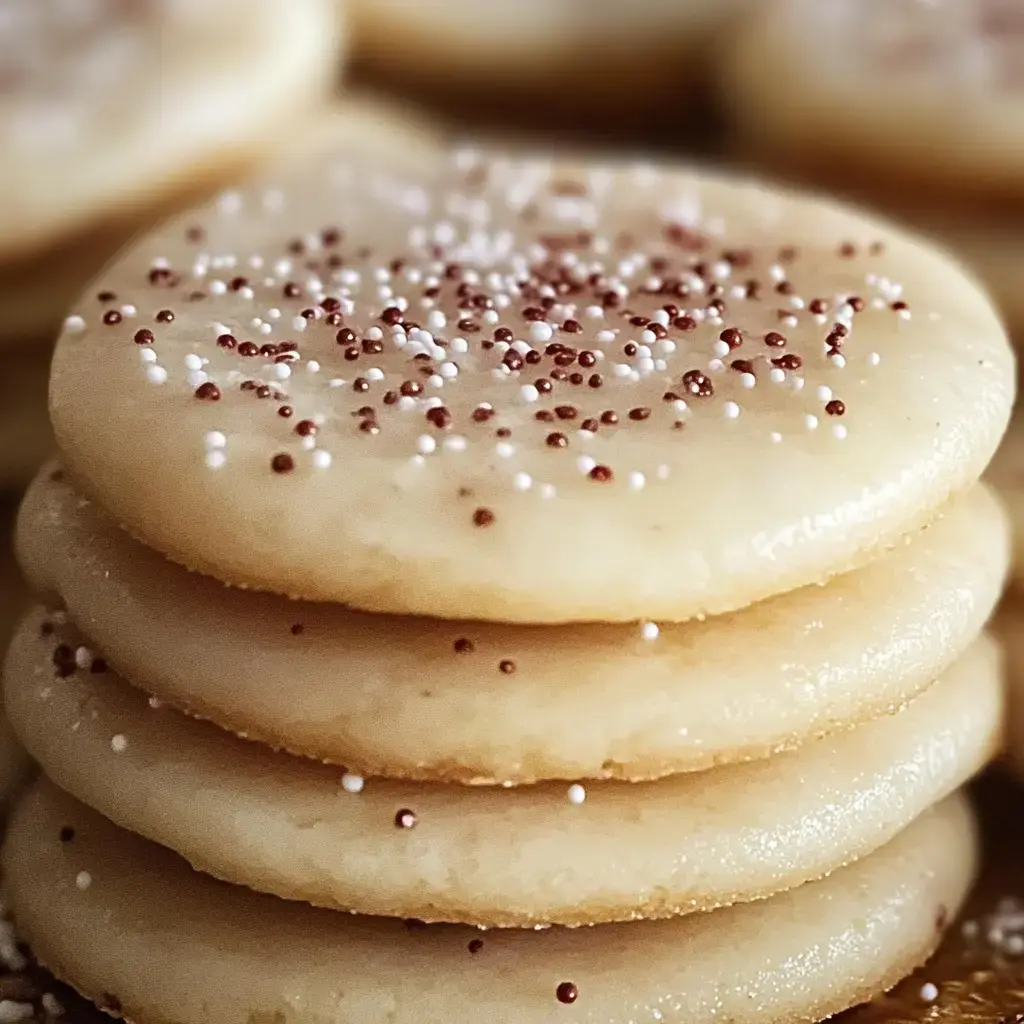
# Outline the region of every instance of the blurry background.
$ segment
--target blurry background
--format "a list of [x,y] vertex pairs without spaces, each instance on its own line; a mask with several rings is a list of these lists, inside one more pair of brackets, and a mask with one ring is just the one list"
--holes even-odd
[[[956,251],[989,286],[1013,335],[1024,330],[1024,52],[1024,0],[0,0],[0,494],[0,528],[7,534],[19,491],[50,448],[44,396],[51,343],[73,309],[100,302],[109,315],[123,315],[116,296],[91,294],[88,283],[131,236],[263,164],[308,132],[339,119],[408,160],[402,131],[565,148],[730,166],[849,198],[909,224]],[[981,794],[990,811],[990,869],[967,919],[927,976],[941,991],[935,1005],[921,1002],[921,979],[908,981],[890,1001],[849,1014],[849,1021],[1024,1021],[1024,873],[1014,855],[1019,836],[1008,823],[1024,805],[1012,785],[996,779]],[[1016,431],[1005,447],[995,474],[1019,522],[1024,522],[1024,432]],[[42,1020],[48,979],[30,969],[0,976],[0,1000],[33,1001]],[[10,560],[0,560],[0,631],[17,608],[17,578]],[[1003,631],[1015,638],[1024,619],[1011,597],[1001,617]],[[88,1018],[67,993],[70,1020]]]

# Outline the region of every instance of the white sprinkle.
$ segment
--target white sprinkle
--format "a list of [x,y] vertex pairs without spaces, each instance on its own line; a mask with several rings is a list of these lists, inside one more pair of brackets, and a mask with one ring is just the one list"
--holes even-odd
[[786,375],[785,371],[777,367],[770,370],[770,380],[774,383],[783,383],[786,379]]
[[848,435],[848,430],[843,424],[835,424],[833,427],[833,434],[838,439],[845,439]]
[[307,372],[311,373],[316,373],[320,371],[321,367],[320,363],[315,360],[309,360],[306,365]]
[[532,487],[533,483],[532,477],[527,472],[517,472],[513,479],[513,485],[516,490],[521,491],[527,491]]
[[123,734],[115,734],[111,740],[111,748],[114,753],[123,753],[128,747],[128,738]]
[[595,459],[587,455],[582,455],[577,458],[576,463],[577,467],[582,474],[587,474],[594,469],[597,464]]
[[76,886],[81,891],[86,891],[92,884],[93,880],[91,874],[86,871],[80,871],[76,877]]
[[192,388],[197,388],[208,380],[208,375],[202,370],[188,372],[187,381]]
[[146,372],[147,380],[151,383],[157,385],[161,385],[167,382],[168,378],[168,372],[161,366],[155,364],[148,367]]
[[773,431],[770,436],[773,443],[780,443],[783,439],[781,433]]
[[277,363],[274,367],[274,372],[278,379],[284,380],[290,378],[292,374],[290,366],[286,363]]
[[846,364],[846,359],[841,353],[835,353],[830,358],[831,363],[838,368],[843,368]]
[[539,485],[539,492],[541,497],[545,499],[553,499],[557,493],[555,486],[549,483],[543,483]]
[[516,450],[514,445],[506,441],[500,441],[495,446],[495,450],[497,455],[502,458],[509,458],[513,456]]
[[745,372],[740,375],[739,381],[742,387],[746,389],[753,389],[756,385],[756,377],[753,373]]
[[817,429],[819,422],[818,417],[812,414],[807,414],[804,421],[806,429],[810,431]]
[[378,382],[384,379],[385,375],[383,371],[378,367],[369,367],[364,373],[365,379],[372,382]]
[[322,449],[318,449],[313,452],[312,461],[314,467],[321,470],[329,468],[332,463],[332,455],[328,452]]
[[433,453],[436,449],[437,445],[435,439],[429,435],[421,435],[417,440],[417,447],[419,452],[424,455]]
[[735,419],[739,417],[740,413],[740,406],[736,403],[732,401],[728,401],[724,403],[724,414],[727,419]]
[[439,369],[441,376],[446,379],[453,379],[459,375],[459,369],[456,363],[448,361],[442,363]]
[[157,362],[157,353],[151,348],[145,347],[139,349],[140,361],[144,364],[149,364]]
[[201,357],[196,354],[190,354],[185,357],[184,364],[186,369],[190,371],[198,371],[203,369],[203,361]]
[[931,982],[927,982],[920,988],[920,998],[927,1003],[932,1003],[937,999],[939,994],[937,986]]
[[363,777],[355,774],[345,773],[342,778],[342,787],[347,793],[357,794],[362,792],[365,785],[365,781]]
[[226,464],[227,458],[223,450],[213,450],[207,452],[204,460],[206,467],[212,470],[220,469]]
[[536,342],[542,343],[550,341],[553,336],[553,331],[550,325],[543,321],[536,321],[531,324],[529,332],[531,339]]
[[881,360],[880,354],[876,352],[869,353],[868,359],[869,365],[876,366],[880,364]]
[[520,389],[520,395],[523,401],[530,403],[538,401],[540,396],[538,389],[532,384],[522,385]]
[[616,336],[615,332],[611,330],[602,330],[595,335],[595,340],[599,343],[609,343],[614,341]]
[[581,785],[577,783],[570,786],[567,793],[568,799],[570,803],[577,806],[581,805],[585,802],[587,794],[585,788]]
[[670,474],[670,467],[666,464],[663,463],[658,465],[656,472],[656,476],[661,480],[667,480]]
[[818,387],[816,394],[819,400],[823,402],[827,402],[831,400],[833,396],[833,391],[828,387],[823,385]]
[[71,315],[66,318],[64,322],[64,329],[70,333],[82,333],[86,328],[86,321],[79,315]]
[[638,491],[643,489],[646,483],[646,479],[643,473],[638,471],[633,471],[628,474],[628,488],[633,491]]
[[660,630],[657,624],[650,622],[646,622],[642,624],[641,631],[641,635],[645,641],[652,641],[657,639],[660,634]]
[[227,438],[225,434],[219,431],[209,431],[204,438],[204,445],[207,450],[214,450],[226,448],[227,443]]
[[714,355],[719,358],[723,358],[728,355],[731,350],[729,346],[726,342],[719,340],[713,346],[712,350]]
[[467,439],[460,435],[454,435],[446,438],[443,442],[443,447],[446,451],[457,452],[461,452],[466,450],[468,446]]

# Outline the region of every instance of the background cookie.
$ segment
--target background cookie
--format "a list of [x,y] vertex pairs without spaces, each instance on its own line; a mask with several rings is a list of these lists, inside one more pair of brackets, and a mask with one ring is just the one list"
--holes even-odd
[[[120,319],[90,307],[70,322],[57,348],[51,394],[56,434],[69,470],[123,525],[176,560],[230,582],[379,611],[525,622],[676,620],[731,610],[858,565],[925,522],[982,471],[1003,432],[1013,394],[1012,357],[988,300],[943,257],[846,209],[746,183],[652,168],[566,167],[463,152],[419,162],[415,172],[364,173],[352,156],[329,155],[281,172],[282,189],[234,194],[144,240],[99,281],[140,312]],[[269,277],[208,273],[212,252],[242,268],[274,267]],[[559,304],[545,290],[563,273],[543,254],[557,249],[572,301]],[[150,510],[188,500],[189,516],[153,517]],[[199,282],[206,299],[188,302]]]
[[21,509],[20,558],[35,589],[68,610],[71,618],[112,665],[142,689],[234,731],[366,774],[465,781],[531,782],[539,778],[648,777],[765,755],[900,707],[934,680],[979,632],[999,595],[1009,557],[1007,524],[997,502],[981,488],[963,497],[927,530],[864,569],[726,616],[691,624],[529,628],[425,619],[396,619],[225,588],[213,580],[187,573],[129,539],[96,505],[83,500],[52,466],[32,486]]
[[[424,4],[412,0],[356,0],[351,4],[354,26],[354,62],[357,73],[377,85],[431,101],[477,124],[498,119],[520,125],[526,116],[534,128],[558,126],[571,131],[596,124],[607,131],[610,123],[618,129],[657,118],[676,127],[681,117],[692,122],[706,114],[713,58],[721,38],[745,12],[749,0],[642,0],[629,4],[613,0],[448,0]],[[675,97],[671,119],[664,108],[666,94]]]
[[[184,1024],[247,1024],[259,1016],[312,1020],[318,1016],[367,1024],[540,1024],[564,1009],[557,992],[575,991],[574,1013],[617,1024],[660,1013],[666,1024],[708,1024],[726,1018],[739,1024],[818,1020],[881,991],[925,959],[950,913],[955,913],[974,873],[975,852],[971,817],[960,797],[951,799],[870,858],[820,881],[763,902],[681,919],[570,930],[480,932],[473,929],[356,918],[255,895],[200,876],[168,852],[122,832],[45,784],[35,789],[17,810],[3,858],[6,886],[20,927],[41,960],[79,988],[131,1020],[174,1018]],[[346,984],[338,989],[339,964],[344,965]],[[457,986],[437,982],[458,977]]]
[[267,145],[266,135],[325,92],[340,31],[339,4],[320,0],[271,0],[255,5],[233,0],[210,5],[200,0],[76,3],[65,0],[12,0],[5,5],[0,42],[9,85],[0,99],[0,132],[5,140],[5,156],[0,173],[0,257],[21,258],[105,216],[194,184],[206,174],[220,174]]
[[822,186],[838,186],[905,201],[930,192],[943,206],[953,192],[958,207],[1011,205],[1019,209],[1024,201],[1020,180],[1024,164],[1019,138],[1024,119],[1024,78],[1020,72],[1024,41],[1024,17],[1018,4],[1004,0],[778,0],[758,6],[744,24],[722,80],[731,98],[736,124],[748,151],[791,176],[795,173]]

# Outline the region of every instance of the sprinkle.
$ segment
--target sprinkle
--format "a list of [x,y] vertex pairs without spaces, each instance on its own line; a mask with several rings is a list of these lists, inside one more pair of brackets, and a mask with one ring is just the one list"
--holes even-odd
[[225,454],[222,450],[211,450],[206,453],[204,461],[206,467],[212,470],[220,469],[226,464],[227,458]]
[[571,804],[578,806],[583,804],[586,800],[586,789],[581,785],[577,783],[570,786],[567,793],[568,799]]
[[87,871],[80,871],[76,877],[76,886],[81,891],[86,891],[91,887],[93,880],[91,874]]
[[220,449],[224,449],[227,445],[227,438],[225,434],[219,431],[209,431],[204,438],[204,445],[206,449],[210,451]]
[[646,484],[646,479],[644,474],[639,471],[631,471],[628,475],[627,481],[630,491],[638,491],[643,489]]
[[69,315],[64,322],[64,329],[69,333],[82,333],[86,328],[86,321],[81,315]]
[[817,429],[819,422],[818,417],[812,414],[807,414],[804,419],[806,429],[810,431]]
[[323,470],[327,469],[331,466],[333,459],[330,453],[322,449],[318,449],[313,452],[312,459],[313,466],[319,470]]
[[740,413],[740,406],[736,403],[732,401],[727,401],[724,405],[724,414],[727,419],[735,419],[739,417]]
[[115,734],[111,740],[111,748],[114,753],[123,753],[128,747],[128,740],[126,736],[122,734]]
[[920,988],[920,997],[923,1002],[930,1003],[935,1002],[939,994],[937,986],[931,982],[927,982]]
[[357,774],[345,773],[342,777],[342,786],[345,791],[351,794],[358,794],[362,792],[365,785],[365,781],[363,777]]
[[574,1004],[577,1000],[579,995],[578,988],[573,982],[564,982],[559,984],[556,990],[556,997],[559,1002],[566,1005]]
[[654,641],[660,636],[660,629],[657,624],[650,622],[644,622],[641,628],[641,635],[645,641]]
[[168,373],[162,366],[156,365],[150,365],[146,371],[147,380],[152,384],[157,385],[162,385],[166,383],[168,379]]

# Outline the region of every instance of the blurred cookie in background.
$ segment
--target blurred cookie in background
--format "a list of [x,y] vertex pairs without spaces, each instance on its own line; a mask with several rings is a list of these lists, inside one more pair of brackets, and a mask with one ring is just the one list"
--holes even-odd
[[663,148],[668,141],[658,137],[656,126],[685,124],[705,128],[713,116],[709,106],[711,69],[717,58],[719,38],[754,0],[516,0],[350,0],[353,14],[353,69],[358,78],[443,110],[457,120],[477,124],[506,124],[539,130],[552,129],[597,137],[642,138]]
[[746,20],[720,75],[742,151],[768,166],[824,186],[902,201],[912,197],[918,202],[929,192],[947,204],[953,187],[958,208],[1024,208],[1024,148],[1020,144],[1024,116],[1024,7],[1016,0],[770,0]]

